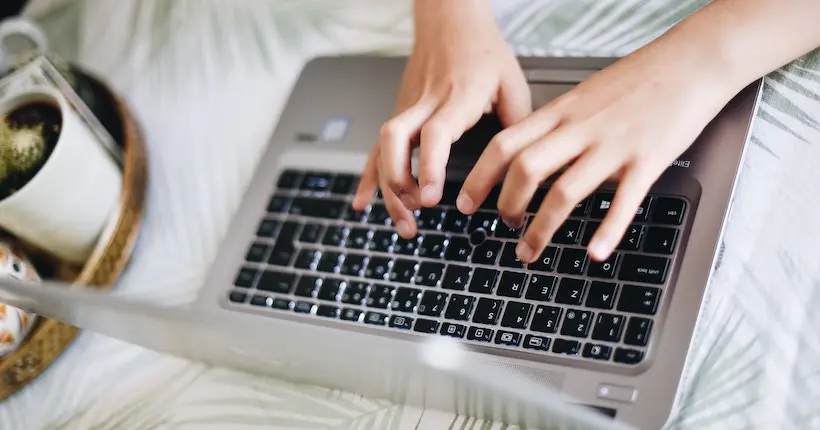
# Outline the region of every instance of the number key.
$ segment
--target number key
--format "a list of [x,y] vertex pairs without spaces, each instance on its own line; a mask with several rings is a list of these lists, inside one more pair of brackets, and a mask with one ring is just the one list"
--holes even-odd
[[453,294],[450,298],[445,314],[445,318],[454,320],[465,321],[469,320],[470,313],[472,310],[475,298],[471,296],[457,294]]
[[550,306],[540,305],[536,307],[530,328],[533,331],[548,333],[553,333],[556,331],[561,313],[561,308]]

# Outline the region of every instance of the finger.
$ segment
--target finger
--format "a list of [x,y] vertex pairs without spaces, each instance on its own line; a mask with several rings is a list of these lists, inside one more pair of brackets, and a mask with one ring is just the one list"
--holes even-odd
[[634,218],[637,210],[652,186],[662,172],[663,163],[646,163],[639,166],[635,165],[631,166],[625,171],[614,197],[612,203],[600,225],[589,243],[588,250],[590,258],[596,261],[602,261],[607,259],[621,240],[626,230]]
[[421,189],[421,203],[425,206],[433,206],[439,202],[441,198],[446,174],[446,169],[452,144],[468,129],[474,126],[482,116],[484,105],[489,101],[489,94],[480,86],[476,86],[455,92],[422,127],[420,135],[419,182]]
[[456,203],[458,210],[465,214],[472,214],[484,201],[494,186],[499,182],[511,163],[518,153],[532,142],[555,128],[559,123],[559,115],[555,112],[544,112],[540,111],[512,127],[502,130],[489,143],[468,175],[464,182]]
[[503,218],[515,226],[519,226],[523,220],[525,212],[533,195],[542,182],[581,154],[589,146],[581,134],[573,129],[559,129],[536,142],[520,152],[510,166],[503,184],[498,200],[498,208]]
[[587,151],[553,183],[543,200],[537,213],[519,242],[516,251],[519,259],[528,263],[535,260],[550,242],[558,229],[564,223],[576,204],[592,193],[615,171],[619,170],[622,164],[613,158],[613,151],[596,150]]
[[378,170],[377,161],[379,153],[379,149],[377,145],[371,150],[358,184],[352,205],[355,210],[362,211],[371,201],[376,192],[378,185]]
[[[384,204],[387,211],[389,213],[399,235],[404,238],[409,239],[416,235],[416,224],[414,220],[413,214],[387,185],[385,180],[381,178],[381,184]],[[382,175],[378,175],[382,178]]]
[[428,98],[420,101],[403,112],[386,122],[382,127],[378,144],[380,151],[378,162],[380,179],[383,175],[384,184],[397,195],[408,209],[418,207],[420,201],[417,183],[413,177],[411,170],[412,140],[418,133],[421,127],[434,111],[437,105],[432,99]]
[[509,127],[519,122],[532,113],[532,107],[531,92],[529,86],[523,73],[519,67],[515,67],[514,71],[510,72],[510,76],[503,79],[499,88],[498,99],[496,108],[500,120],[505,127]]

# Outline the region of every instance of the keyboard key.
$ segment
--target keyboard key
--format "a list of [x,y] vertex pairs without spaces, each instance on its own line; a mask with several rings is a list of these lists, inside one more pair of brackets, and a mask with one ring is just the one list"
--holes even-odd
[[652,198],[651,196],[647,196],[642,202],[640,206],[636,210],[635,221],[645,221],[648,217],[649,211],[651,206]]
[[614,300],[617,287],[617,284],[608,282],[593,281],[590,285],[589,293],[587,297],[585,305],[590,308],[603,309],[611,309],[614,305]]
[[572,217],[581,217],[585,216],[589,206],[590,198],[589,196],[576,204],[573,210],[570,215]]
[[590,218],[597,219],[603,219],[607,213],[609,208],[611,205],[614,195],[613,193],[609,192],[602,192],[600,193],[596,193],[593,198],[589,213]]
[[580,232],[583,224],[581,220],[571,219],[565,221],[559,229],[555,233],[552,239],[552,242],[558,244],[565,244],[569,245],[577,243],[580,237]]
[[441,228],[442,231],[452,233],[465,233],[468,222],[468,216],[455,209],[451,209],[446,212]]
[[530,304],[511,301],[506,304],[504,314],[501,321],[500,326],[517,329],[525,329],[529,320],[530,312],[532,308],[532,304]]
[[241,268],[236,277],[234,283],[235,286],[243,288],[250,288],[253,286],[253,282],[258,272],[256,269],[244,267]]
[[340,268],[343,254],[339,252],[329,251],[325,251],[320,258],[316,266],[316,270],[321,272],[332,273],[336,273]]
[[553,353],[565,355],[577,355],[579,352],[582,343],[572,340],[561,339],[559,338],[554,340],[552,350]]
[[468,288],[470,292],[486,294],[492,294],[493,292],[498,272],[492,269],[479,268],[475,268]]
[[256,286],[257,290],[267,291],[284,294],[289,294],[291,291],[296,278],[296,274],[276,271],[266,270],[261,275]]
[[277,220],[266,219],[261,221],[257,229],[256,234],[257,236],[267,238],[273,238],[277,235],[278,231],[281,226],[281,222]]
[[595,344],[588,343],[584,345],[582,355],[583,357],[598,360],[607,360],[610,358],[612,350],[610,346]]
[[621,337],[622,329],[624,325],[624,317],[620,315],[616,315],[604,313],[599,313],[596,319],[595,326],[592,333],[591,338],[595,340],[609,342],[619,342]]
[[422,291],[414,288],[400,287],[396,291],[391,307],[393,311],[414,313],[420,298]]
[[345,202],[340,200],[330,200],[322,198],[299,197],[293,199],[288,213],[293,215],[329,219],[339,219],[345,210]]
[[555,302],[560,304],[575,305],[581,305],[586,285],[586,281],[582,279],[570,278],[561,278],[555,298]]
[[418,230],[438,230],[441,222],[444,216],[444,212],[442,209],[435,207],[425,207],[420,210],[416,219]]
[[430,234],[428,235],[424,235],[419,249],[418,256],[437,259],[442,257],[444,251],[446,238],[444,235],[436,234]]
[[290,310],[292,302],[289,300],[277,298],[274,298],[270,306],[272,308],[280,310]]
[[587,275],[591,277],[610,279],[614,277],[615,273],[615,268],[620,255],[616,253],[612,253],[607,259],[601,262],[590,261],[587,271]]
[[537,305],[529,330],[546,333],[553,333],[556,331],[561,313],[562,312],[561,308],[543,305]]
[[502,246],[502,242],[493,240],[487,240],[475,248],[472,258],[472,264],[496,265]]
[[313,310],[315,306],[313,303],[302,301],[297,301],[294,306],[293,310],[297,313],[304,313],[308,314],[313,313]]
[[463,338],[466,331],[466,327],[464,325],[444,322],[441,326],[440,334],[446,336],[458,338]]
[[358,322],[362,314],[361,310],[350,308],[344,308],[341,313],[340,319],[348,321]]
[[501,330],[498,330],[495,339],[496,344],[508,346],[515,347],[519,346],[521,339],[521,335],[520,333]]
[[367,307],[383,309],[387,309],[389,305],[393,300],[394,287],[387,285],[378,284],[371,286],[366,302]]
[[342,264],[340,268],[340,274],[348,276],[354,276],[359,277],[362,273],[366,263],[366,256],[359,254],[348,254],[344,259]]
[[523,268],[523,263],[518,258],[515,249],[516,244],[512,242],[508,242],[504,245],[499,265],[503,267],[514,268]]
[[369,284],[362,282],[355,281],[347,283],[341,298],[342,303],[356,305],[363,305],[369,289]]
[[501,189],[500,185],[492,188],[485,199],[480,206],[482,209],[493,210],[497,210],[497,205],[498,205],[497,201],[500,194]]
[[270,198],[267,208],[267,213],[285,213],[289,211],[292,201],[290,197],[278,195],[275,195]]
[[620,348],[616,348],[613,360],[618,363],[627,364],[636,364],[643,360],[643,352],[636,350],[632,349]]
[[485,231],[490,236],[495,230],[498,219],[497,213],[485,211],[476,211],[471,217],[467,232],[470,233],[476,230],[481,229]]
[[262,262],[267,254],[269,247],[266,243],[253,243],[250,247],[246,253],[245,260],[249,262]]
[[386,230],[376,230],[373,234],[367,246],[368,249],[372,251],[385,253],[390,252],[391,248],[396,240],[397,236],[394,232]]
[[423,294],[419,305],[417,311],[419,315],[435,317],[440,317],[448,297],[446,293],[430,290],[426,290]]
[[411,283],[416,273],[418,263],[414,260],[404,259],[397,259],[393,264],[389,277],[391,281],[399,283]]
[[584,231],[582,236],[581,245],[585,247],[588,246],[591,240],[601,223],[597,221],[588,221],[585,226]]
[[378,312],[369,311],[365,313],[364,322],[368,324],[383,326],[387,324],[388,316],[387,314]]
[[276,187],[279,189],[285,190],[294,189],[298,187],[301,182],[302,173],[298,171],[289,169],[283,171],[280,175],[277,182]]
[[482,297],[478,300],[472,321],[475,323],[491,325],[496,325],[503,302],[500,300]]
[[304,191],[319,192],[329,191],[333,175],[329,173],[321,172],[309,172],[304,175],[299,188]]
[[619,273],[619,279],[624,281],[644,283],[663,284],[666,279],[669,263],[669,259],[662,257],[655,257],[642,255],[628,254],[624,256]]
[[335,301],[339,300],[340,292],[345,283],[340,279],[329,278],[324,280],[321,285],[318,292],[317,297],[318,299],[328,301]]
[[633,251],[637,250],[639,248],[642,236],[644,231],[643,226],[639,225],[630,225],[621,240],[617,248],[620,250]]
[[660,197],[654,201],[651,217],[652,222],[664,224],[680,225],[682,221],[686,203],[683,200],[675,198]]
[[413,322],[413,318],[405,316],[399,315],[391,315],[389,322],[389,326],[393,328],[397,328],[405,330],[409,330],[412,326]]
[[390,216],[386,208],[383,204],[373,204],[367,218],[367,223],[371,224],[382,225],[390,225],[391,221]]
[[[264,295],[256,294],[251,297],[249,302],[252,306],[263,307],[269,308],[273,306],[274,298]],[[244,299],[241,300],[244,301]]]
[[339,308],[335,306],[327,305],[319,305],[316,309],[316,315],[319,316],[329,318],[336,318],[339,316],[340,312]]
[[439,324],[437,321],[426,319],[420,318],[416,320],[413,329],[414,331],[424,333],[433,334],[437,332]]
[[306,243],[317,243],[321,237],[324,230],[324,226],[320,224],[308,223],[303,228],[299,236],[299,242]]
[[317,293],[318,289],[321,284],[321,279],[317,277],[313,276],[304,276],[299,279],[294,292],[294,295],[302,297],[315,297]]
[[548,190],[544,188],[539,188],[534,192],[529,204],[528,202],[527,212],[533,213],[537,213],[539,210],[544,198],[547,194]]
[[367,229],[361,228],[352,228],[349,232],[345,240],[344,246],[347,248],[360,250],[365,249],[370,239],[371,231]]
[[652,320],[638,317],[630,317],[626,330],[623,341],[626,345],[641,346],[646,346],[652,329]]
[[333,226],[328,226],[323,238],[322,243],[323,245],[330,246],[338,247],[342,245],[344,241],[345,237],[345,230],[342,226],[332,225]]
[[550,343],[550,338],[543,336],[539,336],[535,335],[527,334],[524,339],[523,346],[525,349],[529,349],[543,351],[548,351]]
[[345,174],[338,174],[334,179],[330,191],[331,193],[341,195],[347,195],[352,194],[356,187],[358,183],[358,177],[353,175]]
[[363,211],[359,211],[353,208],[352,205],[348,205],[343,218],[346,221],[357,223],[365,223],[368,216],[367,210]]
[[522,272],[503,271],[496,293],[498,296],[519,298],[523,295],[526,277],[526,274]]
[[661,292],[659,288],[628,285],[624,285],[619,299],[617,308],[619,311],[642,314],[651,315],[655,314],[659,305]]
[[529,276],[529,281],[527,285],[526,298],[530,300],[541,301],[550,301],[551,299],[552,291],[556,278],[552,276],[536,274],[533,274]]
[[495,330],[478,327],[473,326],[468,329],[467,336],[467,340],[477,341],[484,342],[491,342],[494,331]]
[[441,288],[445,289],[462,291],[466,289],[470,274],[470,268],[466,266],[450,265],[447,268],[441,283]]
[[562,252],[557,270],[559,273],[573,275],[579,275],[583,273],[587,255],[585,250],[581,249],[565,248]]
[[466,295],[452,294],[450,297],[445,313],[445,318],[448,319],[462,321],[468,321],[475,301],[475,297]]
[[244,292],[240,291],[232,291],[229,295],[229,299],[231,302],[238,303],[244,303],[248,296],[248,294]]
[[386,279],[387,274],[390,270],[390,266],[391,260],[386,257],[371,257],[365,269],[365,277],[372,279],[379,279],[383,280]]
[[659,227],[649,227],[644,246],[644,252],[671,255],[674,249],[678,233],[678,230],[673,228]]
[[393,249],[394,254],[406,255],[415,255],[417,249],[418,249],[420,236],[410,239],[406,239],[401,237],[397,237]]
[[445,265],[442,263],[422,262],[419,266],[415,279],[415,284],[433,287],[437,286],[442,277]]
[[528,264],[528,269],[536,271],[547,272],[552,272],[554,268],[556,259],[557,259],[558,249],[557,247],[547,246],[542,252],[538,259],[532,263]]
[[452,237],[450,240],[445,253],[445,260],[454,261],[464,262],[468,261],[472,248],[467,238],[461,237]]
[[496,228],[495,234],[494,236],[498,238],[518,239],[522,236],[523,228],[512,229],[503,222],[498,222]]
[[561,335],[583,338],[588,335],[592,317],[592,312],[573,309],[568,309],[565,314],[561,329]]

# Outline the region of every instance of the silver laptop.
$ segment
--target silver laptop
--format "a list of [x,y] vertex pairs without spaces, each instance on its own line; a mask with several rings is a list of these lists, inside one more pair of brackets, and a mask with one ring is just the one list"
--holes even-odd
[[[612,260],[594,264],[586,257],[585,246],[609,206],[615,187],[604,186],[579,205],[537,262],[524,267],[511,254],[520,232],[509,230],[500,222],[492,196],[472,218],[459,213],[453,204],[460,184],[480,151],[454,150],[441,206],[418,211],[419,236],[413,240],[399,239],[379,198],[364,213],[351,210],[350,203],[360,173],[382,123],[388,119],[404,66],[403,58],[367,57],[317,58],[306,65],[293,90],[196,302],[184,311],[120,331],[143,330],[153,324],[164,336],[144,342],[182,355],[419,406],[541,428],[558,420],[561,406],[544,400],[552,392],[593,415],[643,429],[661,429],[673,410],[686,359],[716,256],[761,90],[760,81],[744,89],[704,131],[695,144],[666,171],[643,202]],[[531,84],[536,109],[615,59],[521,59]],[[500,127],[490,114],[461,138],[471,144],[453,146],[481,148]],[[413,360],[427,353],[426,366],[407,366],[402,357]],[[448,340],[447,348],[435,349],[438,340]]]

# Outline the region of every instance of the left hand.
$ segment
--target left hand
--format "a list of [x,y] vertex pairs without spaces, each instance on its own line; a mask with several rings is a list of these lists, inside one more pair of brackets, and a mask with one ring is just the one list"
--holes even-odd
[[734,89],[717,70],[692,59],[681,61],[664,61],[645,47],[601,71],[515,125],[500,132],[490,143],[466,179],[456,204],[461,212],[472,214],[499,180],[504,179],[497,206],[506,223],[517,229],[523,225],[527,206],[541,183],[565,166],[569,165],[550,187],[539,209],[520,240],[516,251],[519,259],[526,263],[534,262],[576,205],[609,179],[617,180],[619,184],[611,206],[588,246],[591,260],[600,261],[608,258],[621,239],[650,188],[668,166],[686,150],[732,96]]

